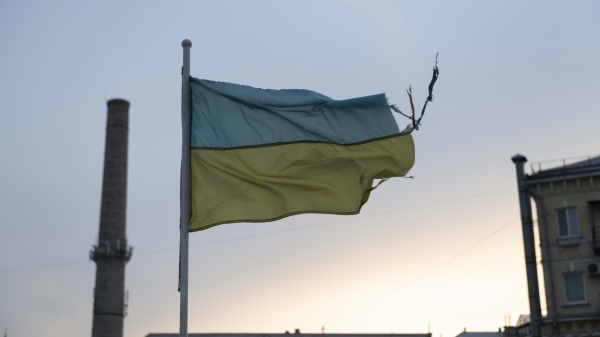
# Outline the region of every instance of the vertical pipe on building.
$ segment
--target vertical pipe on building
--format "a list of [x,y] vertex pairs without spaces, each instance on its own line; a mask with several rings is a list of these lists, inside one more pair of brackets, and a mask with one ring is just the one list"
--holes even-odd
[[188,276],[189,254],[189,233],[188,229],[189,221],[189,178],[190,156],[190,86],[189,82],[190,74],[190,49],[192,45],[190,40],[186,39],[182,41],[183,53],[182,82],[182,151],[181,174],[181,191],[180,230],[180,279],[179,283],[180,299],[180,337],[188,337]]
[[97,267],[94,294],[92,337],[99,337],[110,336],[119,337],[123,335],[123,324],[125,313],[125,265],[131,256],[132,249],[127,247],[126,230],[127,161],[128,151],[128,140],[129,102],[121,99],[114,99],[107,102],[107,121],[100,220],[98,242],[90,253],[90,258],[95,262]]
[[[548,232],[547,219],[544,199],[539,195],[529,190],[529,192],[534,198],[539,205],[541,209],[541,224],[538,223],[543,230],[544,236],[544,243],[546,254],[546,261],[544,261],[547,266],[550,290],[552,310],[553,336],[558,336],[558,326],[557,321],[558,317],[557,312],[553,274],[552,265],[552,260],[550,254],[550,245]],[[538,221],[540,220],[538,217]]]
[[523,156],[518,154],[511,158],[516,167],[520,206],[524,247],[528,288],[530,312],[530,324],[532,337],[540,337],[539,328],[539,322],[541,318],[541,310],[536,263],[534,233],[530,198],[525,181],[524,163],[528,160]]

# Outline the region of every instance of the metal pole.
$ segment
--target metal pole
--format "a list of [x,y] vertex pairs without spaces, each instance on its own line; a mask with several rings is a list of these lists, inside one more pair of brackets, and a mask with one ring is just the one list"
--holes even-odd
[[532,337],[540,337],[539,329],[538,325],[541,318],[541,310],[536,263],[533,225],[530,196],[525,181],[524,163],[528,160],[523,156],[518,154],[511,158],[516,167],[520,206],[525,257],[528,288],[530,312],[530,325]]
[[189,179],[190,157],[190,87],[189,83],[190,73],[190,49],[192,45],[190,40],[186,39],[182,41],[183,53],[182,82],[182,151],[181,174],[181,196],[180,225],[180,278],[179,282],[180,300],[180,337],[188,337],[188,277],[189,253],[188,239],[189,233],[188,229],[189,221]]
[[541,216],[538,216],[538,227],[543,228],[544,232],[544,245],[546,253],[546,257],[544,263],[548,267],[544,268],[547,271],[550,288],[553,323],[553,335],[558,336],[557,314],[557,310],[554,286],[553,278],[552,265],[552,261],[550,253],[550,244],[548,236],[548,229],[545,205],[545,203],[542,197],[529,189],[528,190],[530,195],[536,200],[536,204],[540,206],[541,212]]

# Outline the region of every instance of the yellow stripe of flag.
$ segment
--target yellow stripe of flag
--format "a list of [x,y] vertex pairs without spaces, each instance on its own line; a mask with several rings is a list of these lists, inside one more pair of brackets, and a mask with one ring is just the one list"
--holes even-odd
[[414,164],[415,155],[413,139],[409,132],[353,145],[325,143],[304,142],[235,149],[191,149],[190,215],[189,231],[199,231],[219,224],[238,222],[264,222],[277,220],[292,215],[304,213],[357,214],[368,198],[374,179],[404,176]]

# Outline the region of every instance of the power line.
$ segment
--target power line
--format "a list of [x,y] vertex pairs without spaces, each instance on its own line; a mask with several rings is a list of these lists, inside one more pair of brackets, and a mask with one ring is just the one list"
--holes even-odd
[[78,264],[81,264],[88,261],[80,260],[76,261],[60,263],[46,265],[33,267],[28,267],[12,269],[4,270],[0,270],[0,274],[10,273],[15,272],[28,271],[46,269],[61,267]]
[[492,237],[519,219],[519,216],[494,231],[459,253],[450,258],[414,279],[398,287],[384,295],[383,295],[344,315],[328,322],[336,322],[330,327],[332,328],[343,321],[345,319],[358,312],[363,310],[384,299],[394,294],[400,290],[424,278],[453,261],[462,256],[483,242]]
[[[248,239],[285,233],[333,224],[350,221],[355,221],[392,213],[421,208],[475,198],[487,195],[495,194],[515,189],[515,187],[491,191],[443,200],[435,202],[407,207],[365,215],[360,215],[350,218],[346,218],[338,220],[315,224],[302,226],[263,233],[254,234],[208,242],[194,245],[190,245],[190,247],[199,246],[207,246],[224,243]],[[88,260],[81,260],[69,262],[59,263],[39,266],[0,270],[0,274],[5,274],[17,272],[31,271],[45,269],[55,268],[85,263]],[[177,250],[180,247],[172,247],[137,253],[136,256],[160,253]]]
[[[515,190],[515,188],[508,188],[499,190],[492,191],[471,195],[456,198],[448,199],[431,203],[407,207],[388,211],[384,211],[366,215],[359,215],[355,217],[315,224],[302,226],[274,231],[265,233],[254,234],[234,238],[224,239],[190,246],[205,246],[252,238],[278,234],[300,230],[323,226],[349,221],[355,221],[392,213],[426,207],[441,204],[474,198],[486,195],[494,194],[511,190]],[[178,247],[174,248],[170,248],[171,250],[178,249]],[[146,252],[146,254],[150,254],[154,252]]]

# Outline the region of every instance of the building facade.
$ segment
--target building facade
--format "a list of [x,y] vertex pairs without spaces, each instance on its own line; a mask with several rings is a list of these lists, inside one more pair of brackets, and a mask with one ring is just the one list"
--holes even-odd
[[[543,336],[600,336],[600,156],[593,156],[536,163],[530,165],[530,173],[519,176],[519,164],[522,169],[526,161],[525,157],[518,155],[512,158],[516,164],[521,196],[521,210],[526,256],[528,252],[527,221],[527,206],[531,217],[530,200],[534,201],[537,218],[537,239],[534,243],[539,244],[545,292],[546,316],[536,313],[540,306],[533,287],[538,273],[531,270],[531,261],[535,265],[536,258],[535,254],[526,257],[530,298],[531,322],[516,328],[528,334]],[[533,230],[533,220],[529,219]]]

